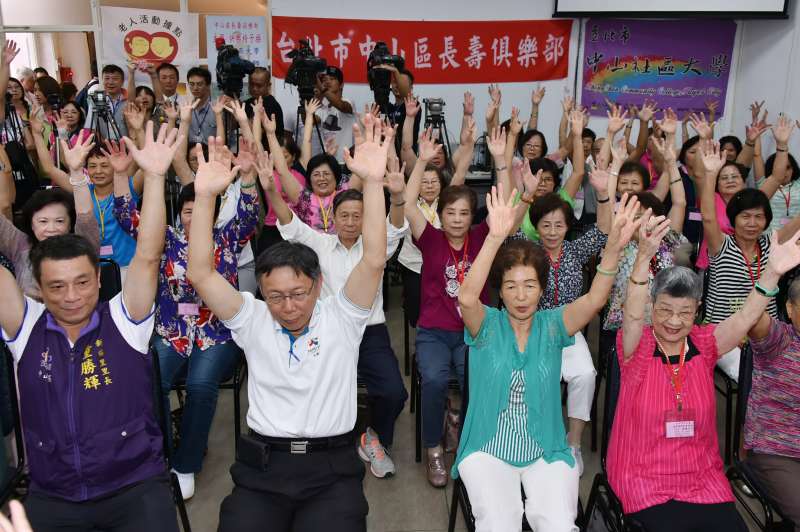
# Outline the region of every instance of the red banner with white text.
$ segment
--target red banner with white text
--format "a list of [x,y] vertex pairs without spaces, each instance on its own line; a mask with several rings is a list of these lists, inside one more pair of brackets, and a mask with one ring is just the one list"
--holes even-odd
[[565,78],[568,72],[569,46],[572,20],[470,21],[411,21],[338,19],[272,16],[273,76],[284,79],[292,60],[287,54],[298,46],[300,39],[307,39],[315,55],[342,69],[346,83],[367,83],[367,59],[376,42],[385,41],[391,53],[404,57],[406,69],[412,72],[416,83],[438,84],[461,83],[522,82]]

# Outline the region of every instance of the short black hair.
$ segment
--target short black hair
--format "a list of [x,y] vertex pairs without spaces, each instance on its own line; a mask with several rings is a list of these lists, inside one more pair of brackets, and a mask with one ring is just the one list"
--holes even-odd
[[749,188],[745,188],[734,195],[729,201],[726,208],[726,214],[732,225],[735,227],[735,219],[741,212],[751,209],[762,208],[765,215],[767,228],[771,223],[773,216],[769,198],[761,190]]
[[530,164],[531,170],[534,175],[540,170],[551,173],[553,175],[554,183],[554,191],[559,189],[561,184],[561,170],[555,162],[545,156],[530,160]]
[[438,199],[437,210],[440,217],[447,206],[461,199],[465,199],[469,205],[470,211],[473,219],[477,210],[477,194],[473,189],[466,185],[449,185],[441,191]]
[[360,191],[353,189],[347,189],[335,195],[332,207],[334,216],[340,205],[347,201],[358,201],[363,203],[363,195]]
[[47,98],[53,95],[58,95],[60,101],[61,97],[61,87],[58,82],[58,81],[53,78],[48,76],[46,76],[36,79],[34,83],[43,94]]
[[732,144],[735,152],[737,156],[740,154],[743,148],[742,144],[739,138],[733,135],[728,135],[720,138],[719,141],[720,148],[723,148],[725,144]]
[[255,269],[256,278],[260,279],[262,275],[269,275],[274,269],[282,267],[289,267],[298,275],[302,274],[316,281],[321,277],[321,269],[318,256],[315,251],[307,245],[293,241],[281,241],[271,246],[260,254],[256,260]]
[[211,86],[211,79],[212,79],[210,71],[208,69],[200,67],[192,67],[187,74],[187,81],[192,77],[202,77],[207,85]]
[[504,273],[517,266],[532,266],[536,272],[538,284],[543,292],[548,283],[550,265],[546,253],[542,247],[526,239],[514,239],[508,241],[501,246],[491,266],[489,277],[490,285],[497,290],[501,289]]
[[69,102],[75,99],[78,92],[78,88],[74,83],[66,81],[61,83],[61,94],[63,102]]
[[[194,183],[190,182],[182,187],[179,193],[177,204],[177,212],[179,216],[186,202],[194,202],[196,197]],[[221,206],[221,199],[218,194],[215,199],[215,204],[214,219],[216,219],[219,214]]]
[[317,168],[325,164],[329,166],[334,176],[337,189],[342,177],[341,168],[336,158],[328,153],[323,153],[313,156],[308,162],[306,172],[308,178],[306,181],[306,185],[309,190],[312,190],[311,176],[312,172]]
[[34,277],[38,283],[41,283],[41,265],[44,260],[69,260],[85,256],[94,267],[96,272],[99,272],[98,255],[95,246],[82,236],[71,233],[67,234],[51,237],[39,242],[31,248],[29,257]]
[[187,146],[187,162],[188,158],[196,148],[197,144],[199,144],[203,153],[204,159],[207,161],[209,157],[209,150],[207,142],[202,142],[198,143],[189,143]]
[[21,230],[26,234],[31,245],[38,243],[32,228],[32,221],[35,213],[52,204],[61,204],[66,208],[70,221],[70,232],[74,231],[74,227],[76,219],[76,213],[73,195],[60,188],[52,188],[36,191],[23,206],[22,215]]
[[[792,169],[791,182],[799,178],[800,178],[800,168],[794,157],[790,154],[786,154],[788,155],[789,163]],[[765,162],[765,175],[769,176],[773,174],[774,163],[776,155],[774,152]]]
[[640,192],[633,194],[640,202],[640,206],[644,209],[651,209],[652,215],[655,216],[667,216],[667,210],[663,202],[654,194],[650,192]]
[[34,67],[33,72],[36,74],[42,74],[45,76],[49,76],[49,74],[47,70],[43,67],[40,66],[35,68]]
[[584,127],[582,131],[581,138],[591,138],[592,142],[596,141],[597,136],[595,132],[591,129],[587,127]]
[[122,69],[118,66],[114,64],[108,64],[103,67],[101,74],[118,74],[124,79],[125,75]]
[[180,76],[179,71],[177,67],[176,68],[173,64],[166,62],[164,62],[159,65],[156,69],[157,74],[160,74],[162,70],[172,70],[179,79]]
[[542,157],[546,156],[548,152],[548,146],[544,134],[540,131],[536,129],[528,129],[524,134],[520,136],[517,146],[518,155],[523,156],[523,147],[531,138],[535,136],[539,136],[541,140],[542,146]]
[[681,164],[686,165],[686,153],[693,147],[699,143],[700,139],[699,135],[694,135],[696,136],[691,137],[685,142],[683,144],[679,153],[678,160]]
[[536,227],[543,217],[554,211],[561,210],[564,216],[568,229],[572,227],[575,221],[574,216],[574,212],[572,208],[558,193],[549,193],[535,200],[529,210],[528,215],[533,226]]
[[343,84],[343,73],[341,69],[335,66],[329,65],[324,72],[324,75],[336,78],[340,84]]
[[623,174],[632,173],[637,173],[641,177],[644,190],[647,190],[650,186],[650,174],[647,168],[638,161],[626,161],[621,166],[618,172],[618,176]]

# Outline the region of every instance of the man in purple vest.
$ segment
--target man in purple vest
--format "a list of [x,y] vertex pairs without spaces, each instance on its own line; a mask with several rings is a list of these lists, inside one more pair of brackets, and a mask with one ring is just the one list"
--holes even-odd
[[[162,437],[153,402],[152,360],[147,348],[153,329],[154,303],[165,232],[164,176],[175,152],[177,130],[167,134],[165,125],[154,141],[152,121],[147,127],[146,144],[140,151],[128,138],[124,139],[146,179],[139,228],[140,238],[121,293],[106,303],[99,303],[99,261],[93,245],[73,233],[44,240],[31,250],[32,269],[41,289],[43,303],[23,296],[14,278],[0,267],[0,327],[16,364],[21,416],[32,486],[24,505],[36,532],[104,530],[118,532],[178,532],[163,452]],[[69,177],[73,186],[88,186],[88,179],[81,173]]]

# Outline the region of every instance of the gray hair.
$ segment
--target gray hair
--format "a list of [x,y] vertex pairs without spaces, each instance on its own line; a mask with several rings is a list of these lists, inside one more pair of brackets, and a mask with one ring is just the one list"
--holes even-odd
[[800,303],[800,277],[796,277],[790,284],[788,290],[788,301],[792,303]]
[[689,268],[682,266],[673,266],[662,270],[655,276],[651,291],[651,299],[654,303],[658,295],[663,294],[677,298],[689,298],[700,302],[703,294],[703,281],[701,277]]
[[20,79],[24,79],[30,77],[34,77],[35,75],[34,71],[31,68],[27,67],[22,67],[17,70],[17,77]]

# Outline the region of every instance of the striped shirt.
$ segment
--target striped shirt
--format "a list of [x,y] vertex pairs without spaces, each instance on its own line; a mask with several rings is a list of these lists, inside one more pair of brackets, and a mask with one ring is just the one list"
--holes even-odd
[[650,326],[644,327],[639,345],[629,361],[624,363],[621,329],[617,336],[617,354],[621,368],[620,388],[608,450],[607,467],[609,483],[621,502],[625,513],[632,513],[673,500],[698,504],[713,504],[733,501],[733,495],[723,469],[717,436],[714,370],[718,355],[713,325],[693,326],[688,339],[690,353],[682,370],[684,411],[694,413],[694,436],[689,438],[666,438],[665,414],[676,410],[676,399],[663,356],[656,356],[656,341]]
[[528,411],[525,401],[525,385],[524,372],[520,370],[512,370],[511,383],[508,406],[500,414],[497,424],[497,433],[480,450],[508,463],[529,463],[535,461],[543,455],[543,451],[535,439],[530,436],[527,424]]
[[752,387],[749,397],[744,431],[745,447],[760,453],[800,458],[800,334],[792,325],[772,319],[767,337],[751,341],[753,352],[753,368]]
[[[761,260],[756,256],[751,262],[745,262],[745,258],[740,248],[732,236],[725,235],[723,242],[717,255],[709,257],[709,271],[708,288],[705,299],[706,306],[705,321],[709,323],[720,323],[740,309],[761,274],[765,269],[769,257],[770,247],[769,238],[763,234],[757,240]],[[767,310],[771,316],[777,317],[777,307],[774,297],[767,306]]]
[[[765,232],[765,234],[769,234],[782,228],[790,219],[800,215],[800,180],[795,180],[777,190],[770,199],[770,204],[773,216],[772,222]],[[758,184],[763,184],[764,178]]]

